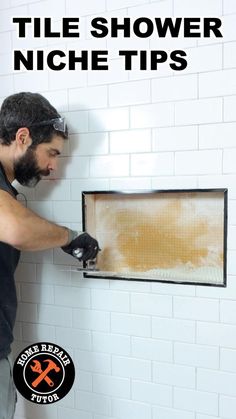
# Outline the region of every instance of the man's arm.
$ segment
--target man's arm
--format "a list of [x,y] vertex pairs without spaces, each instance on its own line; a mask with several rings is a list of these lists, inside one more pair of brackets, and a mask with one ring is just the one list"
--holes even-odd
[[4,242],[22,251],[37,251],[64,246],[69,242],[69,231],[66,227],[62,227],[46,220],[42,218],[29,209],[25,208],[21,203],[16,200],[7,192],[0,190],[0,241]]

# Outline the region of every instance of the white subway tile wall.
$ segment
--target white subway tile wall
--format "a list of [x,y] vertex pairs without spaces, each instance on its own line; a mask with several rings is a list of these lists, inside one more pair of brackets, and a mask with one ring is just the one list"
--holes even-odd
[[[82,190],[118,190],[208,188],[229,188],[228,237],[228,287],[221,288],[93,279],[83,279],[82,274],[71,271],[77,263],[59,249],[33,253],[23,253],[16,275],[19,303],[15,335],[14,353],[37,341],[52,341],[68,350],[75,362],[76,378],[74,387],[66,398],[53,406],[41,407],[26,402],[19,395],[15,419],[42,419],[42,414],[49,419],[185,419],[236,419],[236,156],[236,0],[93,0],[81,1],[59,0],[2,0],[0,6],[0,54],[1,58],[0,81],[0,103],[10,94],[21,91],[39,91],[67,118],[70,134],[56,172],[50,180],[44,180],[33,190],[21,189],[27,197],[29,207],[41,215],[63,225],[80,230],[82,226],[81,195]],[[150,39],[128,38],[115,38],[93,39],[89,29],[89,22],[94,16],[115,17],[130,17],[132,22],[136,17],[217,17],[222,19],[223,38],[200,38],[182,39],[158,38],[155,31]],[[109,71],[51,71],[13,72],[11,51],[15,49],[31,48],[76,50],[109,49]],[[54,29],[59,29],[61,16],[80,17],[80,39],[33,39],[31,27],[26,40],[17,36],[16,26],[11,23],[12,16],[43,16],[46,12],[53,20]],[[159,65],[156,71],[139,69],[139,58],[134,58],[132,71],[124,71],[124,59],[117,54],[119,49],[165,50],[169,52],[173,49],[186,49],[188,65],[184,71],[174,72],[167,63]]]

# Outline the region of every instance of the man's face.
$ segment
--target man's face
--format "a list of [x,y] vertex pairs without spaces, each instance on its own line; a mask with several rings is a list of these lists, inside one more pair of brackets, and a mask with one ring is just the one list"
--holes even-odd
[[15,178],[21,185],[25,186],[32,187],[36,186],[43,176],[49,176],[51,171],[55,170],[57,166],[57,157],[61,154],[63,147],[64,140],[60,135],[54,135],[50,143],[42,143],[34,148],[29,147],[26,151],[24,155],[14,162],[14,170]]

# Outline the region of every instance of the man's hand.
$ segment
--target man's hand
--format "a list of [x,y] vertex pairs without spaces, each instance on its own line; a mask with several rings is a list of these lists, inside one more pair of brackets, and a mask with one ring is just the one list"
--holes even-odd
[[[80,261],[85,261],[90,260],[95,258],[99,250],[99,246],[97,240],[92,237],[87,233],[83,233],[79,235],[74,239],[67,245],[62,247],[62,250],[67,253],[75,257]],[[80,258],[76,256],[76,252],[73,252],[77,249],[81,249],[82,251],[82,255],[79,254]]]

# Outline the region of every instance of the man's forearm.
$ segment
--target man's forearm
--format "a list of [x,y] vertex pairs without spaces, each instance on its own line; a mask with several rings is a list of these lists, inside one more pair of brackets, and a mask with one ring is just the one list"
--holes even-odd
[[51,222],[39,216],[31,210],[25,207],[19,202],[14,199],[6,191],[0,191],[0,241],[4,242],[20,250],[34,251],[50,249],[51,248],[65,246],[72,238],[68,229]]
[[[14,246],[20,250],[25,251],[38,251],[63,246],[67,244],[69,240],[69,230],[66,228],[50,222],[40,217],[33,213],[27,220],[27,222],[23,222],[16,237],[16,241]],[[23,231],[21,236],[20,231]]]
[[[95,258],[99,250],[99,245],[96,239],[91,236],[87,233],[81,233],[71,230],[66,227],[60,226],[39,216],[31,210],[24,207],[21,203],[17,201],[7,192],[0,190],[0,242],[4,242],[20,250],[27,251],[39,251],[58,247],[62,247],[63,251],[79,259],[84,261]],[[81,256],[75,256],[74,251],[78,249],[83,249]]]

